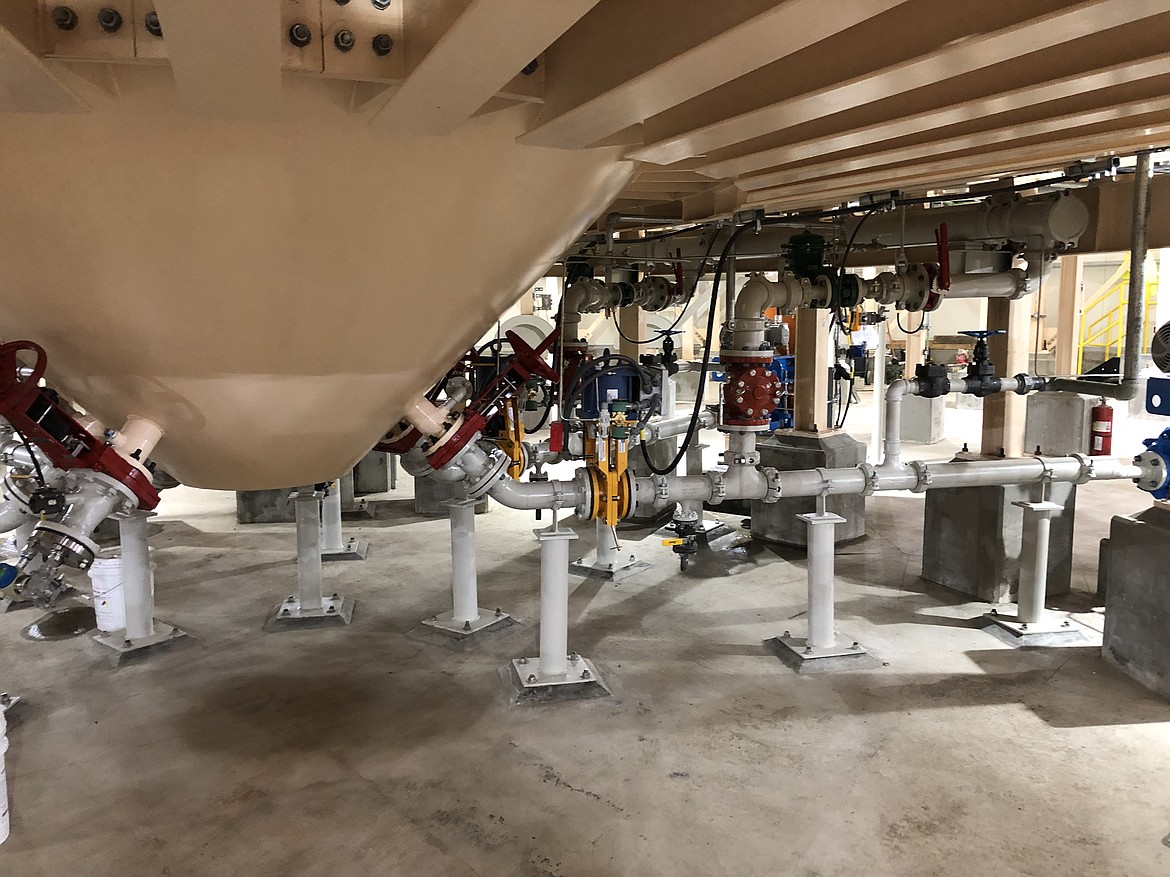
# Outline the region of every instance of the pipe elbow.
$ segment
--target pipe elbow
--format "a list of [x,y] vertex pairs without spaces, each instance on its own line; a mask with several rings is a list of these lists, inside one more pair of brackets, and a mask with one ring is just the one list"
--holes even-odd
[[907,379],[899,378],[889,384],[886,390],[885,396],[886,402],[900,402],[905,395],[915,395],[919,392],[918,382],[914,379]]
[[752,275],[741,288],[735,299],[733,314],[736,320],[753,319],[758,319],[762,317],[766,308],[770,306],[774,295],[774,285],[761,275]]

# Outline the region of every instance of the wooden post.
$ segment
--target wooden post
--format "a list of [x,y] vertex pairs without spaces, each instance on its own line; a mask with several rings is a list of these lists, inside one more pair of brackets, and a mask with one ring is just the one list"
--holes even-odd
[[904,378],[909,379],[914,377],[916,367],[924,361],[927,334],[924,330],[905,335],[905,351]]
[[829,374],[831,341],[828,330],[832,312],[827,309],[799,308],[796,317],[796,336],[794,420],[794,428],[798,431],[829,431],[832,425],[827,422],[827,409],[829,394]]
[[1061,257],[1061,264],[1055,360],[1055,373],[1060,376],[1068,376],[1076,374],[1078,370],[1078,352],[1081,329],[1081,313],[1083,305],[1083,257],[1078,255]]
[[[988,299],[987,328],[1005,330],[1004,334],[993,336],[987,340],[991,359],[999,376],[1008,377],[1028,371],[1029,359],[1030,315],[1028,300]],[[1013,393],[1000,393],[985,397],[983,401],[983,422],[981,452],[988,455],[999,455],[1002,449],[1007,457],[1022,456],[1026,409],[1026,398]]]
[[619,336],[619,352],[637,361],[640,349],[638,345],[627,340],[627,338],[637,341],[647,338],[647,322],[644,311],[636,305],[618,309],[617,315],[618,324],[624,337]]

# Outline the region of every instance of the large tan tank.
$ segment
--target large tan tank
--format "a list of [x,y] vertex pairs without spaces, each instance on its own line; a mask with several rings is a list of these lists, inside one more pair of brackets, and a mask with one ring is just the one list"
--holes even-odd
[[185,484],[238,489],[282,487],[334,478],[360,457],[401,414],[406,398],[435,380],[616,196],[633,171],[614,149],[571,151],[520,145],[514,139],[531,126],[533,110],[525,105],[479,116],[446,137],[377,135],[347,107],[348,92],[327,81],[286,78],[279,121],[201,121],[183,111],[166,69],[122,71],[120,96],[86,114],[6,116],[0,128],[0,272],[5,292],[3,337],[30,337],[47,348],[51,383],[112,424],[133,412],[157,421],[167,432],[154,457]]

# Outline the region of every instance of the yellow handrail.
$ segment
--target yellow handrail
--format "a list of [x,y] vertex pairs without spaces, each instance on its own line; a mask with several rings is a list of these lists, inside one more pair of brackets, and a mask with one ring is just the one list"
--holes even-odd
[[[1092,320],[1082,319],[1077,371],[1083,374],[1085,348],[1098,345],[1104,349],[1105,360],[1119,354],[1125,339],[1125,313],[1128,303],[1129,259],[1127,255],[1113,275],[1084,306],[1082,314],[1086,316],[1116,296],[1116,305]],[[1157,274],[1151,271],[1146,276],[1144,297],[1147,313],[1151,313],[1157,298]],[[1148,338],[1144,347],[1148,350]]]

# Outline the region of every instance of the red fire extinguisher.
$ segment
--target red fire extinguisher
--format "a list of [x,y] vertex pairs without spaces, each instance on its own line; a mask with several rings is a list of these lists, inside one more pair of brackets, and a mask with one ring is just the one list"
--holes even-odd
[[1090,436],[1091,440],[1090,455],[1110,455],[1111,451],[1114,411],[1102,397],[1091,410],[1091,425]]

